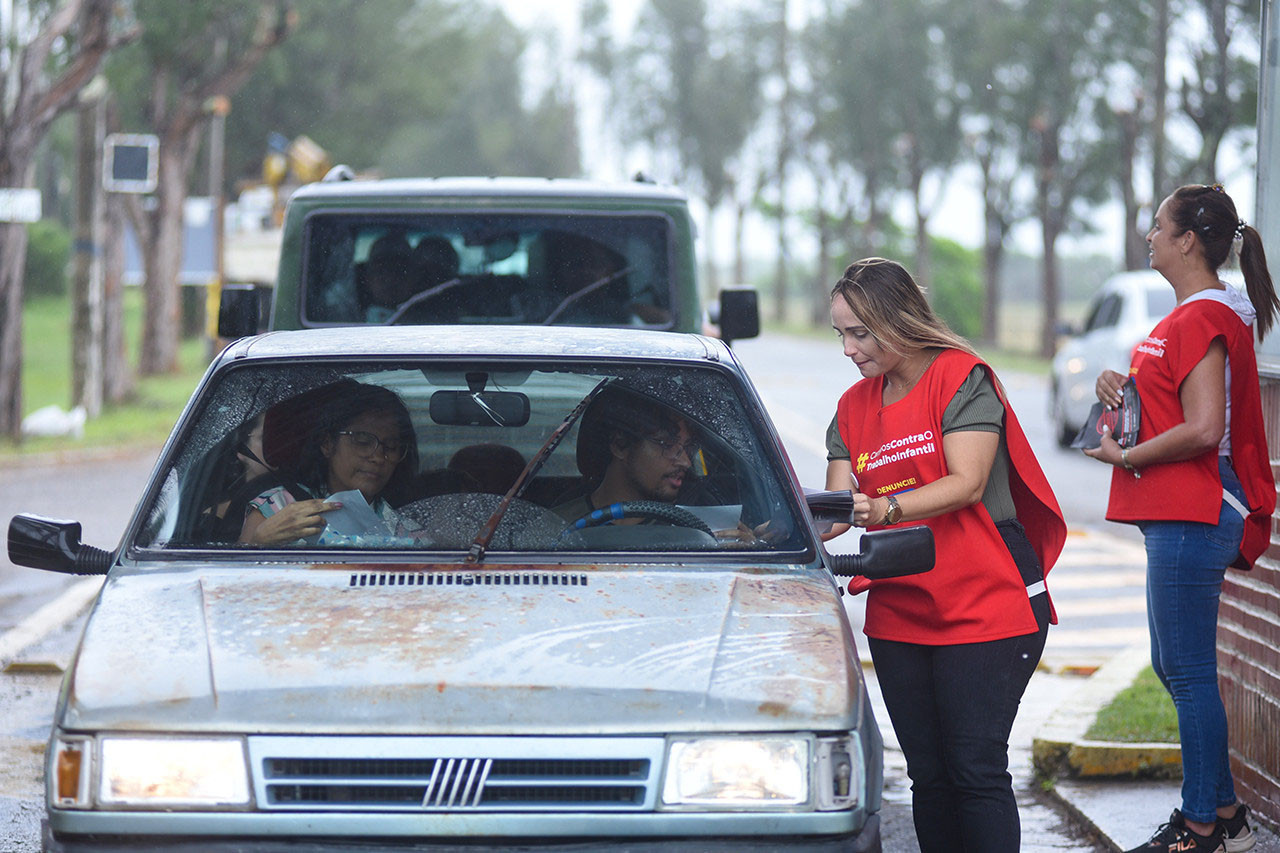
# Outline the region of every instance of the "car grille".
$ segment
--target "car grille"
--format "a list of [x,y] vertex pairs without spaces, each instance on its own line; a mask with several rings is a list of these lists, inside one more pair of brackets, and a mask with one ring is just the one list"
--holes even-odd
[[572,809],[640,811],[652,808],[663,745],[662,739],[644,738],[333,738],[263,738],[249,739],[260,808],[272,810],[550,811]]

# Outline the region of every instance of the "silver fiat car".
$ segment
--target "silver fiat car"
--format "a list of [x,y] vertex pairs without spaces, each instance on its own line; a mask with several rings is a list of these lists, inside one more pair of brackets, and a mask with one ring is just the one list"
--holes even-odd
[[82,543],[76,522],[20,515],[9,526],[9,557],[20,565],[106,577],[61,690],[47,756],[46,850],[219,851],[562,848],[880,850],[881,749],[837,575],[895,576],[930,569],[934,544],[922,526],[867,534],[857,555],[828,556],[817,537],[822,524],[848,517],[847,494],[805,496],[756,393],[730,350],[716,339],[665,332],[489,326],[314,330],[272,333],[235,342],[215,360],[178,422],[119,547],[109,552]]

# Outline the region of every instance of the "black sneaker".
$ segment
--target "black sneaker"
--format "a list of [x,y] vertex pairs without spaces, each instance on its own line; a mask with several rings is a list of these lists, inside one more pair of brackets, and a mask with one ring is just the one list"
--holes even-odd
[[1223,831],[1224,845],[1227,853],[1243,853],[1254,848],[1256,840],[1247,823],[1247,805],[1240,803],[1234,816],[1230,818],[1219,818],[1218,825]]
[[1180,810],[1176,809],[1172,812],[1169,822],[1163,824],[1145,844],[1131,849],[1128,853],[1225,853],[1223,824],[1219,821],[1208,836],[1201,835],[1186,826],[1184,818]]

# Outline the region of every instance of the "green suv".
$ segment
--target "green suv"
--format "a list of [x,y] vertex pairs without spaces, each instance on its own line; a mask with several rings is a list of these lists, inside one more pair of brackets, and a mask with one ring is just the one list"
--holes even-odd
[[682,191],[645,182],[610,184],[564,179],[508,178],[461,178],[354,180],[346,167],[338,167],[322,181],[301,187],[290,199],[286,212],[275,288],[228,284],[223,291],[219,330],[224,338],[237,338],[263,330],[356,325],[564,325],[702,332],[710,325],[726,340],[754,337],[759,329],[756,292],[740,287],[725,289],[703,315],[694,249],[695,229]]

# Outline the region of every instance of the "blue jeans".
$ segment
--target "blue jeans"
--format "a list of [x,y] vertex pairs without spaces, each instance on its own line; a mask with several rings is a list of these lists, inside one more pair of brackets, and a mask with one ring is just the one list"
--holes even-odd
[[[1227,721],[1217,679],[1216,634],[1219,599],[1226,566],[1235,558],[1242,538],[1244,520],[1237,510],[1223,501],[1217,525],[1180,521],[1148,521],[1138,523],[1145,539],[1147,558],[1147,604],[1153,669],[1172,697],[1177,711],[1183,770],[1182,813],[1193,821],[1212,823],[1216,818],[1216,809],[1237,802],[1229,766]],[[1224,488],[1247,506],[1242,489],[1226,457],[1220,457],[1220,472]]]

